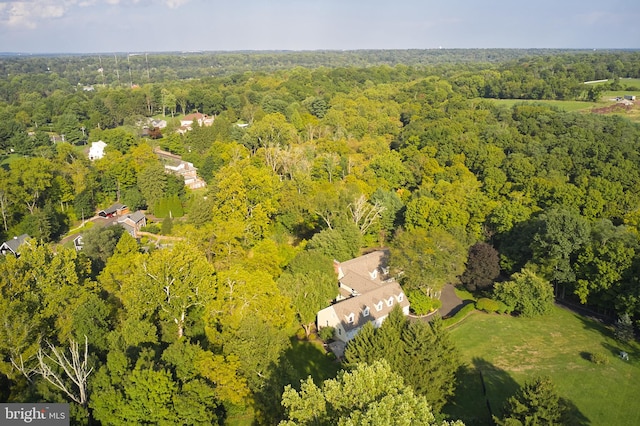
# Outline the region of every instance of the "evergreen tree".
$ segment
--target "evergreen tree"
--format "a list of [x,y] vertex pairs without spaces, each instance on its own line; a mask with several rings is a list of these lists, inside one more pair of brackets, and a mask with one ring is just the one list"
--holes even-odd
[[438,412],[455,390],[455,376],[460,364],[457,350],[440,321],[427,322],[409,322],[399,307],[395,307],[379,329],[375,329],[371,323],[366,324],[349,343],[345,351],[345,359],[349,366],[361,363],[369,364],[382,358],[419,394],[425,396],[430,405]]
[[505,404],[503,418],[499,419],[494,416],[494,421],[500,426],[520,425],[535,426],[546,426],[559,425],[563,424],[562,419],[566,409],[565,404],[561,399],[557,393],[554,385],[548,377],[539,377],[527,382],[513,396],[509,398]]
[[634,335],[633,324],[628,314],[624,312],[617,321],[615,327],[615,335],[616,339],[622,342],[629,342],[634,339]]

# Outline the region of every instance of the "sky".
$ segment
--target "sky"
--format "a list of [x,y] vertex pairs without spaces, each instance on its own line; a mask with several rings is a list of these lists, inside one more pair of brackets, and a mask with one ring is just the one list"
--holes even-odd
[[640,48],[640,0],[399,0],[255,0],[233,1],[207,0],[36,0],[14,1],[0,0],[0,52],[54,53],[147,52],[179,51],[407,49],[456,48],[582,48],[595,49],[618,48],[631,49]]

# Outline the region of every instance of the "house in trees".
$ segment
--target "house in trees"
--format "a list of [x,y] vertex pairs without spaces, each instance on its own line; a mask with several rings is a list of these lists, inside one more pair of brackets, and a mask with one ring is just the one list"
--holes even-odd
[[107,145],[104,141],[100,140],[96,142],[92,142],[91,147],[90,147],[88,156],[91,161],[92,161],[104,158],[104,151]]
[[11,254],[19,258],[20,253],[19,249],[22,244],[28,243],[29,235],[23,234],[19,236],[15,236],[11,239],[2,243],[0,246],[0,254],[4,255]]
[[154,151],[163,162],[164,164],[165,172],[180,176],[183,178],[186,186],[191,189],[197,189],[206,187],[206,182],[197,175],[197,168],[190,162],[183,161],[181,157],[166,151],[156,148]]
[[146,226],[146,218],[145,214],[141,211],[136,211],[135,213],[120,217],[118,220],[118,224],[120,224],[125,230],[128,233],[134,238],[138,238],[138,233],[142,227]]
[[187,131],[191,130],[194,123],[196,123],[200,126],[210,126],[213,124],[214,118],[201,113],[193,113],[187,115],[180,120],[181,125],[177,132],[184,134]]
[[378,250],[363,256],[343,262],[334,261],[334,267],[337,274],[339,289],[339,295],[332,305],[318,312],[317,317],[317,328],[331,327],[335,328],[335,338],[345,343],[354,338],[358,331],[368,322],[373,322],[375,327],[379,327],[396,305],[400,306],[404,314],[408,316],[410,304],[399,284],[395,279],[389,276],[389,271],[387,267],[389,254],[388,250]]
[[115,203],[107,208],[98,212],[98,216],[105,218],[110,218],[120,216],[129,213],[129,209],[126,205],[119,203]]

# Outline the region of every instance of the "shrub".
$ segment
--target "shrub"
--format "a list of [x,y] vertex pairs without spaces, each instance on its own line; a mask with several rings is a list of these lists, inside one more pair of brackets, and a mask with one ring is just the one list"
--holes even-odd
[[547,314],[552,310],[554,301],[553,287],[548,281],[537,275],[532,271],[525,268],[521,272],[513,274],[512,278],[509,282],[497,283],[494,287],[494,297],[498,300],[513,308],[514,311],[524,317],[532,317]]
[[327,341],[333,339],[333,338],[335,331],[334,327],[324,327],[322,328],[321,328],[318,334],[323,341]]
[[453,316],[442,320],[442,323],[445,328],[449,327],[459,322],[476,309],[475,303],[469,303],[461,309]]
[[439,309],[442,305],[441,301],[437,299],[432,298],[426,295],[423,291],[419,290],[407,291],[407,295],[411,304],[410,307],[411,311],[417,315],[425,315],[435,310]]
[[605,354],[601,352],[595,352],[589,354],[589,360],[595,364],[598,365],[607,365],[610,361],[608,356]]
[[[500,302],[491,299],[485,298],[480,298],[476,303],[476,309],[481,310],[488,313],[494,313],[500,310],[501,306]],[[503,306],[507,306],[503,303],[502,304]]]
[[511,314],[513,310],[513,308],[504,303],[500,301],[496,301],[499,305],[497,312],[501,314]]
[[296,339],[298,340],[302,340],[306,339],[306,333],[304,329],[301,328],[296,331]]
[[161,230],[160,226],[156,224],[148,224],[148,225],[141,228],[141,231],[146,232],[148,232],[154,234],[160,234]]

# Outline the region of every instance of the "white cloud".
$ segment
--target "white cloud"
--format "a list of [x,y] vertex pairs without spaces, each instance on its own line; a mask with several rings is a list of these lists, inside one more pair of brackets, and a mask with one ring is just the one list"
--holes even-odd
[[141,3],[158,4],[163,4],[172,9],[178,8],[191,0],[77,0],[42,0],[4,1],[0,0],[0,26],[6,26],[14,28],[22,28],[35,29],[40,22],[63,17],[72,9],[77,7],[90,8],[99,5],[100,3],[109,5],[113,7],[124,7],[134,5]]
[[12,1],[0,4],[0,23],[12,27],[25,27],[31,29],[36,27],[38,21],[46,19],[54,19],[63,16],[68,6],[68,2],[38,1],[40,2],[30,1]]
[[166,0],[165,3],[169,8],[174,9],[179,7],[189,2],[189,0]]

